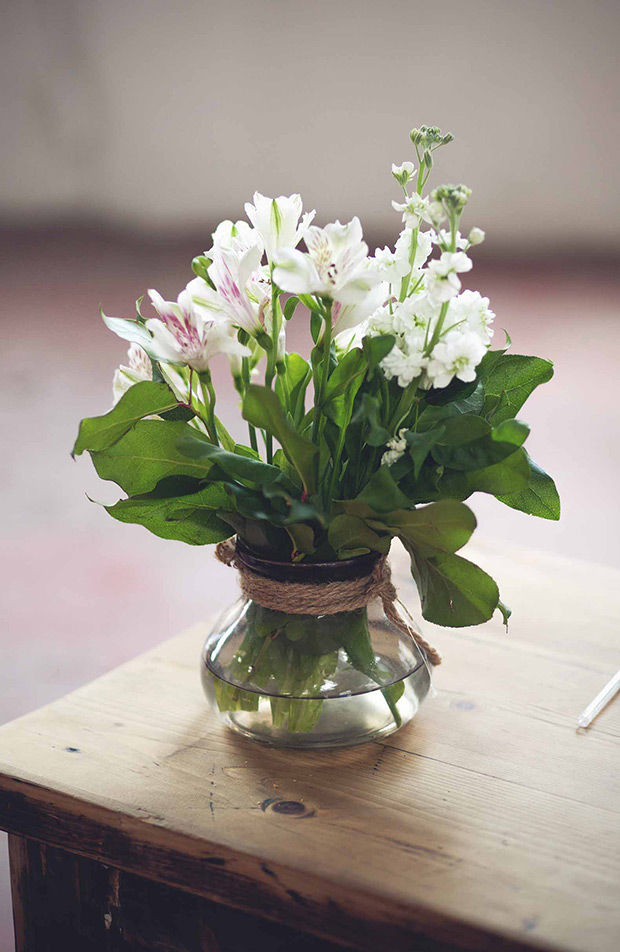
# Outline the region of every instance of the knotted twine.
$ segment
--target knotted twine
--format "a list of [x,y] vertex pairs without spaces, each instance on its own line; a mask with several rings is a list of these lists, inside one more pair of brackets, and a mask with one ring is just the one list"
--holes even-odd
[[244,564],[237,554],[235,542],[229,539],[216,544],[215,552],[217,559],[224,564],[238,570],[241,590],[244,596],[265,608],[292,614],[325,615],[358,610],[365,607],[376,598],[380,599],[386,616],[398,630],[408,635],[423,652],[428,662],[435,666],[441,663],[441,655],[416,631],[406,623],[396,608],[398,594],[392,582],[390,566],[385,557],[378,559],[370,573],[350,580],[319,582],[305,582],[283,581],[257,574]]

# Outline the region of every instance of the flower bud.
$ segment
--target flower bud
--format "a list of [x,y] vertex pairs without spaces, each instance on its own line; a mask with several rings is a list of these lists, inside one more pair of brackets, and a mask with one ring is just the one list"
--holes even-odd
[[208,276],[208,269],[212,263],[211,260],[204,255],[199,255],[193,259],[191,264],[192,270],[196,276],[200,277],[210,285],[212,284]]
[[468,241],[470,245],[477,245],[483,242],[485,238],[485,232],[481,229],[477,227],[473,227],[470,232],[468,237]]
[[405,187],[414,175],[415,171],[413,163],[409,161],[405,161],[399,167],[392,163],[392,175],[401,186]]

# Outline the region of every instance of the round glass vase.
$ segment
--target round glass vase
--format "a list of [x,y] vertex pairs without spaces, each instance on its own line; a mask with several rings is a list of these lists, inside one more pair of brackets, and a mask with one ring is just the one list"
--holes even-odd
[[[314,615],[277,611],[242,597],[218,619],[204,646],[201,661],[203,687],[210,704],[227,726],[249,738],[279,746],[304,748],[358,745],[393,733],[414,717],[431,686],[431,667],[409,631],[402,630],[386,617],[381,599],[377,596],[366,607],[351,611]],[[265,560],[238,544],[237,553],[246,568],[264,577],[285,582],[319,583],[351,580],[370,573],[378,558],[373,554],[335,563],[287,563]]]

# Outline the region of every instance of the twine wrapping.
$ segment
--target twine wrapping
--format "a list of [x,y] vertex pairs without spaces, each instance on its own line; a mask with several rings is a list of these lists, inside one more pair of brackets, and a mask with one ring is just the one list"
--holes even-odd
[[385,557],[378,560],[369,574],[348,580],[328,582],[305,582],[283,581],[262,576],[252,571],[238,557],[235,543],[231,538],[216,545],[215,552],[217,560],[238,570],[241,589],[245,597],[268,609],[293,614],[323,615],[358,610],[365,607],[377,597],[381,600],[386,617],[403,633],[408,634],[425,655],[428,662],[435,666],[441,663],[441,655],[416,631],[405,622],[395,606],[399,596],[392,582],[389,563]]

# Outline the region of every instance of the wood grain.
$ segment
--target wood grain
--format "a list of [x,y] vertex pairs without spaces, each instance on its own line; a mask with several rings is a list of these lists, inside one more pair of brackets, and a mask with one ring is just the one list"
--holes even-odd
[[[253,744],[223,729],[204,704],[197,673],[198,651],[207,626],[201,625],[53,704],[0,729],[0,826],[9,830],[360,949],[550,949],[580,952],[616,952],[620,938],[620,705],[611,705],[587,733],[575,731],[576,715],[618,666],[616,603],[620,572],[520,550],[501,551],[490,547],[471,555],[494,573],[515,614],[508,635],[498,621],[476,630],[426,629],[446,658],[436,677],[438,697],[427,702],[413,723],[383,742],[341,751],[281,751]],[[400,559],[401,594],[411,603],[414,591]]]

